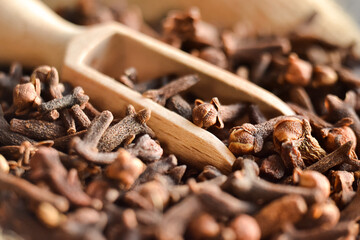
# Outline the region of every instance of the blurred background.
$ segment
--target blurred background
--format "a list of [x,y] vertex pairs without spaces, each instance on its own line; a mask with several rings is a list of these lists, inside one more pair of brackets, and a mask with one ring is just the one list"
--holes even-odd
[[[360,16],[357,12],[360,2],[356,0],[298,0],[294,1],[282,0],[225,0],[221,1],[215,0],[176,0],[156,1],[134,0],[42,0],[56,11],[69,20],[79,24],[91,24],[111,20],[119,21],[133,28],[140,28],[140,25],[149,25],[156,30],[159,26],[170,10],[177,9],[185,10],[193,6],[199,7],[202,20],[221,28],[232,28],[239,22],[249,26],[259,35],[280,34],[285,34],[312,18],[311,23],[306,28],[307,33],[325,40],[331,43],[346,46],[355,42],[360,42],[360,35],[357,27],[356,22],[360,23]],[[88,23],[81,20],[81,15],[86,15]],[[354,50],[360,55],[360,49],[357,45]],[[143,19],[145,24],[141,23],[139,19]],[[89,21],[89,17],[94,19]]]

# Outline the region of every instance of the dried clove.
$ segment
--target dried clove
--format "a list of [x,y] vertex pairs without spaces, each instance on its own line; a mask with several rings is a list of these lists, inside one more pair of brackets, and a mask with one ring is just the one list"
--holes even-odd
[[200,214],[202,210],[202,205],[196,196],[190,195],[178,204],[169,209],[164,215],[161,221],[157,227],[157,237],[160,239],[176,239],[182,236],[185,232],[187,226],[193,218]]
[[124,189],[129,189],[133,184],[138,177],[142,174],[145,169],[145,165],[138,159],[130,155],[127,151],[123,149],[118,149],[117,156],[113,162],[113,163],[108,166],[105,171],[106,176],[112,179],[118,180],[121,185]]
[[0,173],[0,189],[4,190],[13,191],[17,194],[24,197],[39,203],[44,202],[48,202],[52,204],[60,211],[64,212],[68,210],[69,206],[67,199],[59,195],[57,195],[47,190],[32,184],[26,180],[17,178],[17,177],[1,172]]
[[5,120],[2,109],[0,106],[0,143],[3,145],[20,145],[22,142],[27,141],[31,143],[34,143],[35,141],[27,137],[17,133],[15,133],[10,130],[10,126],[6,120]]
[[75,105],[71,107],[71,113],[75,119],[75,120],[81,127],[86,129],[87,128],[90,126],[91,122],[89,118],[81,108],[78,104],[75,104]]
[[332,171],[331,173],[332,187],[333,185],[332,197],[339,207],[340,206],[346,206],[352,199],[356,194],[355,190],[354,192],[352,186],[355,180],[354,176],[352,173],[345,171]]
[[61,112],[61,114],[62,120],[66,129],[66,133],[69,134],[74,134],[76,131],[75,121],[73,117],[70,114],[68,110],[69,109],[63,109]]
[[165,106],[166,100],[173,96],[174,96],[179,93],[188,89],[194,85],[199,81],[199,79],[197,75],[187,75],[182,77],[181,77],[167,84],[161,88],[156,90],[149,90],[143,93],[143,96],[151,99],[157,103],[163,106]]
[[31,170],[31,178],[38,181],[41,180],[45,180],[49,181],[54,190],[65,196],[71,203],[80,206],[90,206],[99,207],[99,203],[92,200],[81,188],[81,184],[78,177],[76,169],[71,169],[68,173],[61,163],[59,157],[58,153],[55,149],[43,147],[40,147],[38,151],[34,155],[31,159],[30,164]]
[[166,103],[166,108],[167,108],[177,113],[183,117],[189,120],[191,120],[192,116],[192,109],[189,103],[181,97],[182,96],[178,94],[174,96],[169,98]]
[[125,148],[128,152],[141,159],[142,161],[147,162],[153,162],[160,159],[163,153],[163,150],[159,144],[155,141],[147,134],[145,134],[137,139],[137,141],[133,144],[131,144],[125,147]]
[[111,112],[107,111],[103,111],[101,114],[94,119],[89,127],[82,140],[78,137],[74,137],[71,141],[70,148],[86,159],[88,161],[96,163],[105,164],[109,164],[113,162],[117,158],[118,154],[114,152],[108,153],[99,153],[97,147],[99,141],[110,124],[113,120],[113,116]]
[[254,125],[249,123],[246,123],[240,126],[232,128],[230,133],[229,142],[229,150],[236,155],[242,155],[256,153],[260,152],[262,149],[266,138],[268,138],[273,132],[275,124],[279,121],[288,118],[285,116],[281,116],[269,120],[265,122]]
[[25,120],[17,119],[13,118],[10,123],[10,129],[14,132],[16,132],[33,139],[38,140],[47,140],[57,138],[64,136],[66,132],[65,128],[61,125],[57,123],[53,122],[48,122],[40,120],[33,120],[35,119]]
[[191,238],[195,240],[203,239],[207,239],[216,237],[220,232],[220,227],[218,223],[216,221],[210,214],[204,213],[194,218],[189,224],[188,231]]
[[322,203],[316,203],[312,205],[308,211],[300,221],[296,223],[296,227],[299,229],[310,229],[314,228],[323,229],[330,229],[334,227],[338,222],[340,218],[340,211],[334,203],[326,202]]
[[41,104],[38,108],[40,112],[48,112],[54,110],[58,110],[66,108],[69,108],[76,104],[80,105],[84,105],[89,99],[89,98],[86,94],[85,96],[83,89],[80,87],[75,87],[71,94],[64,96],[61,98],[57,98]]
[[[307,206],[303,198],[297,195],[287,195],[272,202],[260,210],[260,212],[255,215],[255,218],[258,223],[261,230],[261,235],[263,238],[268,236],[278,231],[286,224],[295,223],[300,220],[307,210]],[[282,210],[286,209],[286,211]]]
[[[221,190],[219,186],[213,185],[206,185],[206,187],[199,186],[195,185],[191,187],[202,203],[207,210],[218,216],[232,217],[239,214],[244,213],[251,214],[257,211],[257,207],[253,204],[249,202],[242,201]],[[216,207],[220,205],[222,207]]]
[[294,229],[289,229],[284,233],[279,235],[274,239],[291,240],[297,240],[316,239],[321,240],[334,239],[338,239],[343,237],[347,238],[354,239],[357,235],[359,231],[359,225],[354,222],[341,222],[336,225],[330,229],[316,229],[316,228],[309,230],[303,230],[299,231]]
[[234,231],[237,240],[244,240],[246,239],[251,240],[259,240],[261,236],[261,231],[259,226],[257,222],[254,218],[250,216],[245,214],[241,214],[233,219],[230,224],[230,226]]
[[244,104],[234,104],[225,106],[220,104],[219,100],[215,96],[210,103],[206,103],[199,99],[195,100],[195,106],[192,113],[192,117],[194,124],[205,129],[210,127],[214,125],[218,128],[224,128],[224,123],[232,121],[236,119],[241,114],[245,107]]
[[153,137],[154,135],[153,131],[145,123],[150,119],[151,113],[150,109],[145,109],[141,110],[137,113],[132,105],[129,105],[127,109],[127,115],[121,121],[107,129],[100,139],[98,145],[99,151],[107,152],[111,151],[120,145],[125,139],[129,144],[134,139],[137,134],[146,133]]
[[[316,172],[310,171],[310,174],[304,174],[296,175],[301,178],[309,178],[312,180],[302,180],[303,185],[297,186],[293,186],[271,183],[261,179],[257,179],[254,171],[259,169],[252,169],[252,167],[247,167],[243,170],[234,172],[232,176],[222,185],[222,189],[241,199],[254,202],[258,204],[264,204],[290,194],[294,194],[302,196],[307,203],[311,204],[317,202],[323,202],[330,195],[330,184],[326,177]],[[252,160],[245,160],[243,162],[248,162]],[[312,185],[307,184],[309,181]],[[312,178],[314,174],[315,179]],[[316,182],[320,183],[315,184]]]
[[327,154],[321,147],[318,142],[311,134],[311,127],[309,122],[305,119],[301,120],[297,118],[293,117],[289,117],[278,121],[274,127],[273,137],[276,150],[279,152],[287,169],[293,170],[295,168],[305,168],[305,163],[308,165],[317,161],[321,158]]

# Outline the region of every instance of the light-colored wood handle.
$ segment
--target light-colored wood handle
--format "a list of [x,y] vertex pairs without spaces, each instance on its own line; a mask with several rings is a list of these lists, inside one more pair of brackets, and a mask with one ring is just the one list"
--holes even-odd
[[0,0],[0,63],[8,63],[14,61],[18,61],[27,66],[34,66],[44,64],[49,64],[58,68],[62,66],[63,59],[67,44],[73,37],[82,31],[82,28],[68,22],[62,19],[43,4],[36,0]]

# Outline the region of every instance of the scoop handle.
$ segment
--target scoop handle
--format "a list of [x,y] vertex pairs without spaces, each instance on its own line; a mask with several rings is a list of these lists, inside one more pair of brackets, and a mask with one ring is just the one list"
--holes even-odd
[[61,69],[67,44],[73,37],[81,32],[83,28],[68,22],[60,17],[38,0],[0,0],[0,63],[4,64],[8,64],[14,61],[18,61],[24,65],[31,67],[43,64],[47,64]]

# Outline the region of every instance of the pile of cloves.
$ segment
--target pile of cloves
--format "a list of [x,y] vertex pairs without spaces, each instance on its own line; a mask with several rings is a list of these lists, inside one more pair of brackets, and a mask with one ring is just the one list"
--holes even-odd
[[[255,106],[251,105],[249,109],[253,119],[263,119],[257,124],[246,123],[229,131],[229,147],[238,157],[233,166],[233,172],[226,176],[213,166],[207,166],[199,170],[186,165],[179,165],[176,156],[164,152],[155,138],[155,133],[145,124],[152,115],[148,109],[137,111],[129,104],[124,118],[115,119],[112,113],[106,110],[101,112],[91,105],[88,97],[81,87],[73,87],[61,83],[56,69],[48,66],[41,66],[35,69],[29,77],[23,75],[20,64],[13,64],[9,74],[3,74],[0,80],[1,87],[14,92],[12,97],[1,95],[1,126],[0,151],[1,156],[0,187],[0,223],[5,237],[15,233],[20,239],[217,239],[326,239],[330,236],[355,238],[358,233],[359,210],[358,203],[359,161],[356,154],[356,136],[350,127],[353,122],[349,116],[334,124],[327,123],[319,117],[313,118],[306,115],[282,116],[267,120]],[[143,95],[155,96],[157,91],[172,93],[173,85],[185,82],[183,90],[197,82],[196,75],[187,75],[172,81],[158,90],[146,90]],[[165,93],[153,99],[166,105],[170,96]],[[323,137],[324,149],[313,135],[312,126]],[[215,98],[209,104],[218,112],[219,101]],[[192,111],[207,103],[196,100]],[[215,126],[224,126],[218,114]]]
[[359,78],[356,74],[359,61],[352,53],[352,45],[344,49],[306,34],[306,27],[316,15],[312,16],[291,33],[283,36],[257,36],[248,25],[238,24],[231,30],[220,30],[202,20],[198,9],[170,13],[164,20],[158,33],[145,24],[137,9],[124,9],[119,5],[108,8],[93,0],[80,2],[80,14],[69,15],[77,17],[76,23],[89,24],[110,20],[120,21],[249,80],[271,91],[287,102],[297,115],[268,119],[256,105],[245,103],[222,105],[216,95],[209,99],[198,99],[186,91],[199,81],[197,75],[167,76],[145,83],[138,83],[136,69],[129,66],[117,80],[214,134],[227,145],[237,158],[229,175],[225,175],[213,166],[197,169],[181,164],[181,159],[163,149],[156,139],[156,134],[145,123],[152,117],[148,108],[136,112],[131,104],[125,110],[125,117],[117,119],[110,111],[97,109],[80,86],[73,87],[59,81],[58,70],[49,66],[39,66],[27,76],[19,64],[12,64],[9,73],[0,73],[0,237],[18,239],[208,239],[216,240],[259,239],[355,239],[359,237],[360,205],[360,174],[359,147],[360,129]]

